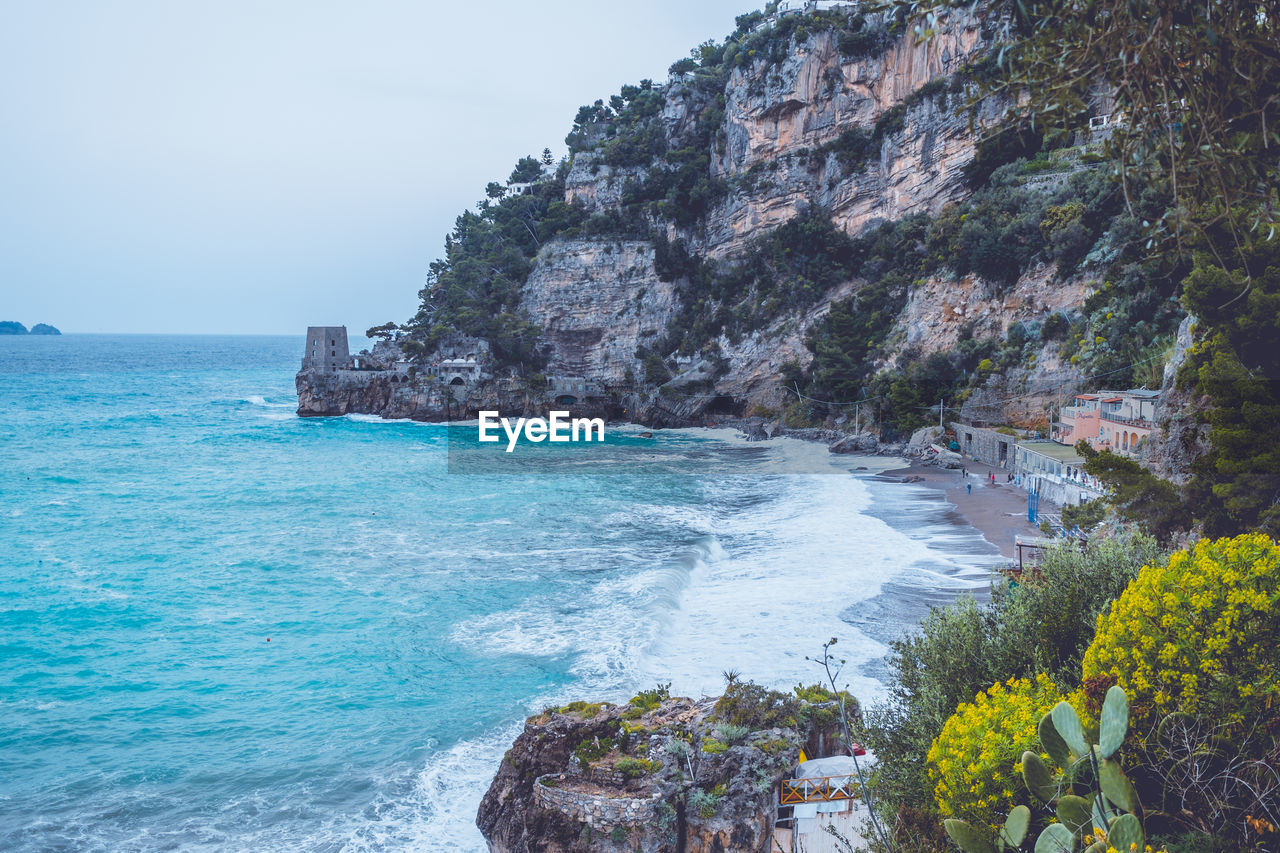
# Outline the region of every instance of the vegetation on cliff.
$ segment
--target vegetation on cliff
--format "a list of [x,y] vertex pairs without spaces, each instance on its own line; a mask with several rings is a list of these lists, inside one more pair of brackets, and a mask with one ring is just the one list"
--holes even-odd
[[[985,382],[990,371],[1022,366],[1045,344],[1056,341],[1064,357],[1082,370],[1120,384],[1135,377],[1135,368],[1167,348],[1181,315],[1171,297],[1177,274],[1146,258],[1141,225],[1124,207],[1119,186],[1101,169],[1080,169],[1049,191],[1027,182],[1054,162],[1047,156],[1036,160],[1017,159],[993,168],[986,183],[963,202],[947,207],[937,218],[918,217],[884,225],[858,239],[869,247],[864,262],[847,273],[865,280],[855,297],[835,303],[807,340],[814,355],[805,395],[815,402],[808,406],[810,417],[819,420],[857,400],[876,402],[882,427],[892,433],[906,433],[928,423],[928,407],[941,398],[956,399]],[[1084,264],[1104,281],[1095,293],[1076,313],[1053,315],[1041,323],[1013,325],[1004,340],[964,337],[955,349],[926,355],[900,350],[896,369],[883,369],[888,334],[914,283],[925,276],[974,274],[1005,288],[1037,262],[1054,263],[1058,279],[1070,277]]]
[[[660,277],[679,282],[680,311],[655,353],[660,357],[712,348],[720,334],[736,340],[808,307],[861,269],[857,247],[817,209],[756,240],[737,257],[712,262],[699,249],[709,213],[739,184],[764,179],[763,167],[735,177],[716,173],[711,160],[725,151],[725,95],[735,72],[745,75],[733,85],[751,85],[822,33],[834,38],[842,57],[849,60],[881,54],[905,35],[904,17],[844,11],[784,17],[762,26],[775,5],[738,17],[736,30],[722,42],[706,41],[672,67],[672,82],[664,87],[646,79],[579,110],[567,140],[571,158],[552,174],[541,173],[531,157],[519,162],[511,182],[534,182],[533,192],[507,196],[501,183],[489,184],[489,198],[477,211],[461,214],[446,241],[445,256],[432,264],[419,313],[405,328],[404,348],[414,358],[428,354],[440,337],[452,329],[489,340],[498,366],[528,375],[540,368],[536,328],[521,311],[519,295],[540,247],[551,239],[573,237],[642,239],[655,243]],[[869,129],[852,128],[826,149],[813,152],[814,163],[830,155],[855,172],[888,136],[901,132],[907,109],[924,101],[953,95],[967,76],[959,74],[954,82],[936,81],[886,113]],[[619,202],[591,215],[565,199],[565,182],[572,164],[580,161],[593,172],[606,167],[626,177]],[[662,116],[672,97],[680,98],[688,121],[683,129],[674,132]],[[646,372],[665,382],[666,370]]]
[[[1198,460],[1178,523],[1218,536],[1260,527],[1274,535],[1280,530],[1280,456],[1276,452],[1280,415],[1276,334],[1280,327],[1280,239],[1280,160],[1275,155],[1280,108],[1280,58],[1275,49],[1280,8],[1273,0],[1199,4],[1186,1],[1164,3],[1093,0],[1082,5],[1038,1],[994,4],[994,65],[973,90],[975,99],[1018,91],[1014,112],[1023,123],[1044,132],[1071,132],[1105,94],[1114,128],[1098,156],[1123,192],[1130,233],[1143,239],[1143,262],[1109,270],[1107,285],[1085,307],[1096,315],[1109,290],[1131,292],[1124,280],[1133,277],[1157,285],[1146,290],[1161,302],[1136,297],[1127,311],[1106,306],[1106,316],[1138,340],[1155,341],[1139,323],[1158,323],[1160,303],[1175,297],[1197,321],[1197,345],[1178,377],[1179,387],[1210,403],[1199,412],[1209,429],[1210,452]],[[962,4],[947,0],[901,0],[892,5],[910,15],[925,38]],[[1152,482],[1145,501],[1166,504],[1168,487]],[[1090,471],[1111,481],[1113,462],[1103,455]],[[1133,473],[1122,469],[1119,476],[1134,489]]]

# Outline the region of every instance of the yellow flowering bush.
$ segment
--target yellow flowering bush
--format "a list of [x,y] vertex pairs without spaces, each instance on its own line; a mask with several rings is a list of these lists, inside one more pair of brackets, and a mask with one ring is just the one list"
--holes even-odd
[[927,771],[941,817],[964,819],[975,827],[987,827],[994,833],[1014,806],[1029,803],[1029,794],[1022,779],[1021,758],[1024,751],[1043,752],[1036,729],[1041,717],[1063,699],[1057,687],[1045,675],[1037,675],[1035,681],[1016,679],[996,684],[976,696],[973,702],[961,704],[945,724],[927,753]]
[[1110,610],[1099,617],[1097,633],[1083,660],[1083,677],[1099,683],[1115,680],[1129,695],[1136,727],[1176,710],[1210,716],[1228,723],[1238,723],[1280,709],[1280,580],[1280,547],[1264,535],[1253,534],[1197,543],[1192,549],[1173,554],[1166,565],[1146,566]]

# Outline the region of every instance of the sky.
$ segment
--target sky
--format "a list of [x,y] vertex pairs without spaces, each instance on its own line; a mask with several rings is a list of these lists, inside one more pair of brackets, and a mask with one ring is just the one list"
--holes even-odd
[[486,182],[507,177],[518,157],[551,148],[558,158],[578,107],[644,78],[664,81],[667,67],[697,44],[732,32],[734,16],[763,4],[745,0],[651,0],[645,3],[556,0],[540,3],[287,0],[196,2],[192,0],[0,0],[0,320],[50,323],[70,333],[302,334],[308,325],[347,325],[354,332],[413,315],[425,273],[460,211],[481,199]]

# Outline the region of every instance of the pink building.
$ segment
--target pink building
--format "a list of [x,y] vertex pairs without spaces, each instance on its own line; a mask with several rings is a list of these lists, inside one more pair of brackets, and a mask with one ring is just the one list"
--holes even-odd
[[1120,392],[1102,391],[1097,394],[1082,394],[1075,397],[1074,404],[1061,410],[1059,420],[1052,425],[1052,439],[1060,444],[1071,446],[1083,439],[1097,450],[1107,449],[1127,457],[1136,457],[1154,429],[1154,415],[1160,392],[1141,389]]
[[1073,446],[1082,439],[1094,445],[1100,433],[1101,412],[1098,394],[1082,394],[1075,397],[1073,405],[1062,408],[1058,421],[1053,423],[1051,436],[1054,441],[1067,446]]

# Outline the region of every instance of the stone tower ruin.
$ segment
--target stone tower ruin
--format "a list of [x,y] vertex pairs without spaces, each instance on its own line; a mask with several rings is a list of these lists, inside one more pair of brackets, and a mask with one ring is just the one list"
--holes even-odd
[[301,370],[311,370],[319,372],[331,372],[352,367],[346,326],[334,326],[332,327],[308,327],[306,345]]

